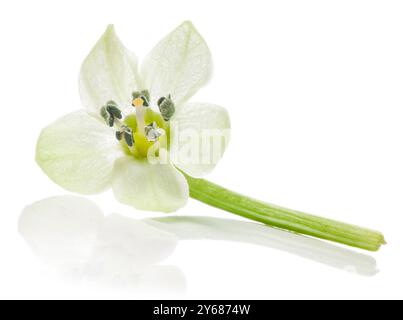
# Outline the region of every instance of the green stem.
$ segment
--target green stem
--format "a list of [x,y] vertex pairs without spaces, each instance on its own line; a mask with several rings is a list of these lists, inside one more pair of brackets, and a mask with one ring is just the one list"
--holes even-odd
[[381,245],[385,244],[384,236],[379,232],[340,222],[284,208],[274,205],[262,202],[234,192],[212,183],[206,180],[193,178],[185,174],[185,176],[189,184],[191,197],[212,206],[228,211],[246,218],[260,222],[270,226],[298,233],[320,238],[371,251],[378,251]]

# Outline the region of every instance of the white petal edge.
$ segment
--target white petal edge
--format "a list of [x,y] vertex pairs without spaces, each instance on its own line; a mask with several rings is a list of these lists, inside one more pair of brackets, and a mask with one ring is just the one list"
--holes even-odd
[[230,120],[228,112],[225,108],[213,104],[205,103],[188,103],[183,106],[175,115],[170,124],[171,128],[171,141],[170,156],[173,163],[180,169],[186,173],[194,177],[201,177],[211,172],[222,157],[226,149],[230,139]]
[[96,118],[89,115],[84,110],[71,113],[57,120],[47,127],[43,129],[38,140],[36,150],[36,160],[38,164],[51,180],[62,187],[70,191],[85,194],[92,194],[100,192],[110,186],[114,163],[117,158],[123,155],[123,152],[115,138],[114,131],[105,124]]
[[145,88],[149,89],[155,103],[158,98],[171,94],[174,101],[179,106],[191,97],[195,92],[209,81],[212,73],[212,60],[210,51],[204,40],[190,21],[186,21],[159,42],[150,52],[142,64],[141,71],[141,77],[144,82]]
[[189,196],[189,190],[187,182],[184,176],[175,168],[170,164],[152,164],[145,160],[137,160],[131,157],[124,157],[116,161],[112,183],[112,187],[116,198],[121,202],[141,210],[167,212],[172,212],[177,210],[185,205]]
[[128,112],[131,108],[132,92],[139,89],[139,79],[137,67],[137,60],[133,53],[127,50],[117,36],[114,29],[113,25],[109,25],[104,33],[84,61],[81,67],[79,81],[79,87],[81,99],[83,104],[89,113],[99,116],[100,108],[110,100],[114,100],[124,112]]

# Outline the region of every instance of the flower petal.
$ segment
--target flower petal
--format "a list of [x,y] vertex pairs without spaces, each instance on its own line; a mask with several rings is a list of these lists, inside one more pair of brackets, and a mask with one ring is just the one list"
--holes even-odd
[[189,103],[184,105],[174,117],[171,122],[171,160],[176,166],[191,176],[200,177],[212,171],[223,155],[230,139],[230,121],[228,113],[225,109],[219,106],[206,103]]
[[129,157],[125,157],[116,161],[112,185],[115,196],[119,201],[125,204],[130,205],[138,209],[152,211],[172,212],[182,207],[186,204],[189,194],[188,185],[186,180],[183,175],[170,164],[151,164],[146,160],[142,161]]
[[207,83],[210,78],[212,71],[212,63],[210,51],[204,40],[193,26],[191,22],[186,21],[157,44],[148,55],[142,65],[141,71],[141,75],[144,82],[145,88],[149,89],[154,100],[167,95],[171,94],[176,105],[180,105],[192,96],[196,91]]
[[79,85],[82,102],[89,112],[98,116],[100,108],[110,100],[114,100],[122,111],[128,110],[131,105],[132,92],[139,88],[139,82],[136,57],[125,48],[117,36],[112,25],[110,25],[82,64],[80,74]]
[[115,138],[113,129],[110,128],[97,119],[89,115],[84,111],[78,111],[66,115],[44,129],[42,131],[38,140],[36,151],[36,161],[45,173],[56,183],[66,189],[75,192],[86,194],[96,193],[102,191],[109,186],[115,160],[122,152]]

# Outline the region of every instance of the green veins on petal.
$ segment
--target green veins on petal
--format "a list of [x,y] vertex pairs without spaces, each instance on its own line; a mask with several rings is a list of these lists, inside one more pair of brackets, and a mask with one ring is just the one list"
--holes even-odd
[[210,51],[205,41],[190,21],[186,21],[161,40],[151,51],[146,57],[142,65],[140,74],[145,88],[149,89],[152,98],[156,102],[159,98],[170,94],[174,97],[176,105],[179,107],[209,81],[212,73],[212,60]]
[[113,26],[111,24],[101,37],[83,62],[80,70],[79,85],[81,100],[88,113],[98,116],[100,108],[108,101],[112,100],[123,108],[128,109],[130,105],[132,92],[140,86],[137,65],[137,60],[133,53],[126,49],[116,34]]

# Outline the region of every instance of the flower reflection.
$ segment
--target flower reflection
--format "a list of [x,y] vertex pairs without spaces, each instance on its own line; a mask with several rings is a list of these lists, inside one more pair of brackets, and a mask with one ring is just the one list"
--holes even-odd
[[41,259],[63,273],[78,279],[92,280],[99,283],[122,287],[148,289],[183,293],[186,288],[186,279],[182,271],[177,267],[162,264],[174,251],[179,241],[192,240],[220,240],[247,243],[280,250],[327,265],[366,276],[371,276],[377,273],[375,258],[322,241],[270,228],[260,224],[241,221],[206,217],[179,216],[143,219],[135,219],[116,214],[105,216],[99,208],[90,200],[76,196],[58,196],[39,201],[25,208],[20,216],[19,231],[34,253]]
[[181,270],[173,266],[158,265],[171,255],[177,244],[177,238],[174,234],[156,228],[141,220],[132,219],[116,214],[105,216],[99,208],[91,201],[77,196],[58,196],[39,201],[25,208],[21,215],[19,223],[19,231],[33,251],[38,257],[64,274],[77,280],[94,281],[98,283],[127,288],[136,287],[144,289],[148,288],[180,293],[186,290],[186,280]]

